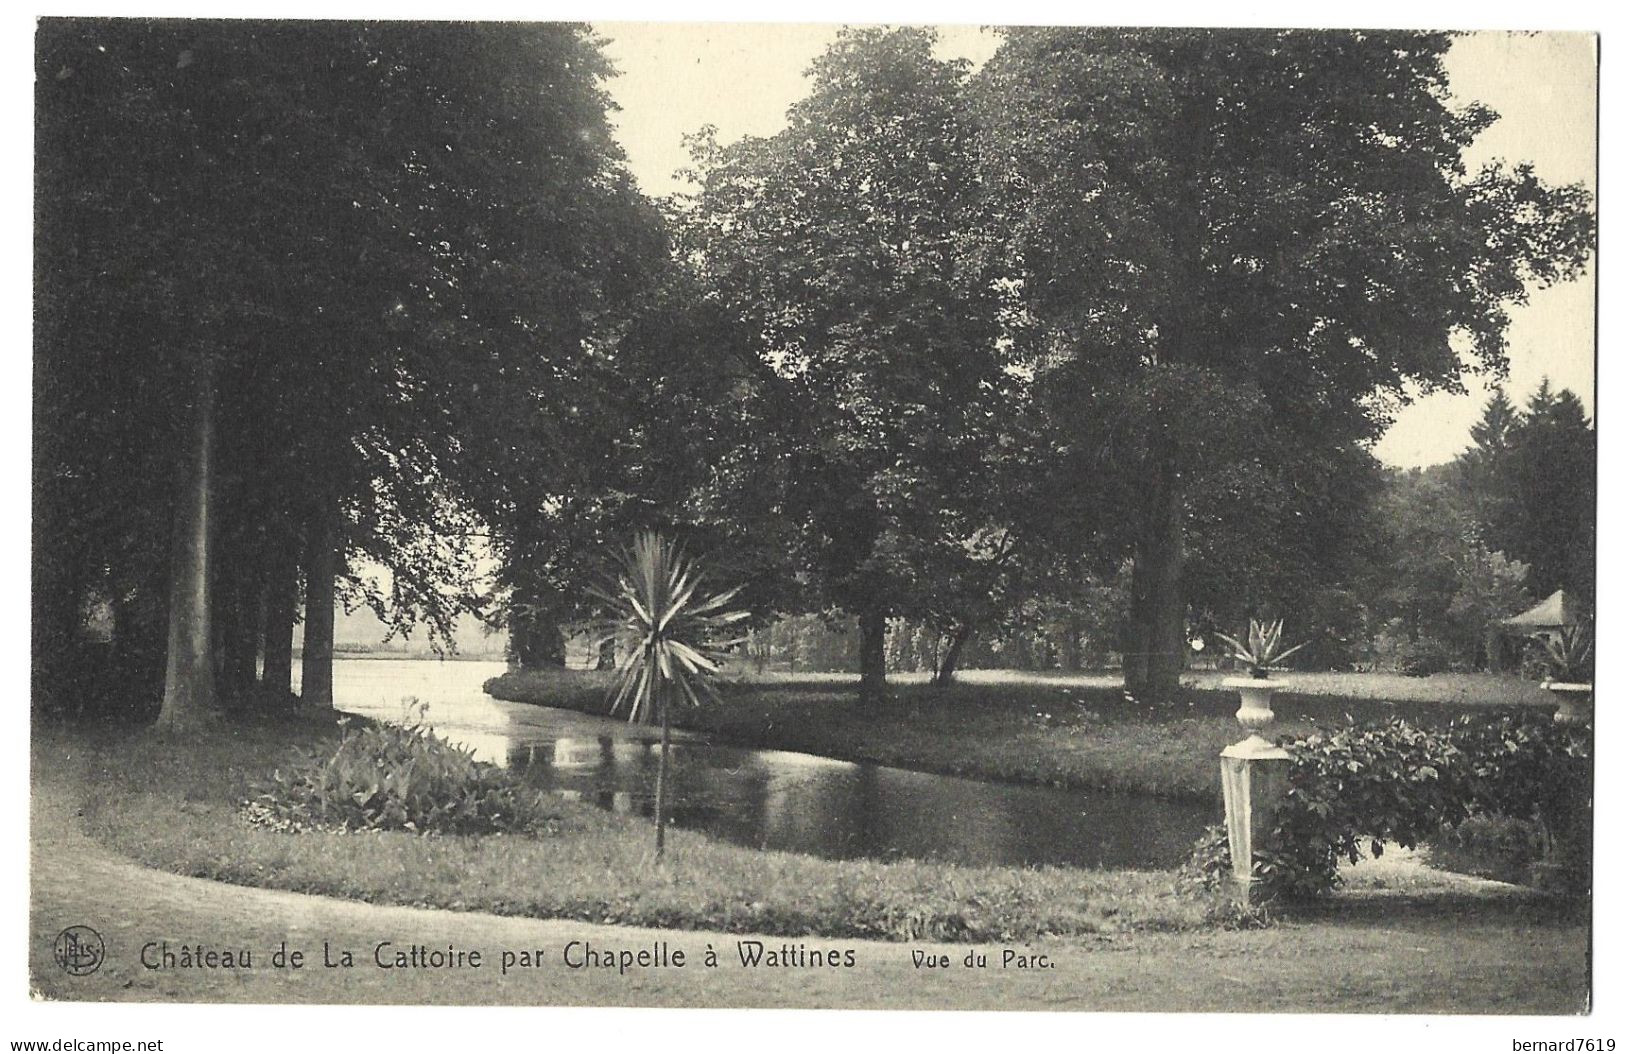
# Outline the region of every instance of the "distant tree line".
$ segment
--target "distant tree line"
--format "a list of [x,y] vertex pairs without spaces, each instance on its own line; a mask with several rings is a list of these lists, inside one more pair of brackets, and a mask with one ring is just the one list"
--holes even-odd
[[1590,612],[1595,600],[1597,450],[1595,431],[1579,398],[1569,390],[1553,391],[1545,380],[1520,409],[1497,389],[1471,431],[1472,445],[1453,461],[1425,470],[1389,473],[1370,515],[1370,563],[1351,593],[1349,660],[1426,672],[1445,669],[1476,669],[1512,661],[1516,656],[1495,655],[1497,624],[1562,588],[1580,612]]
[[[1419,673],[1515,666],[1521,660],[1538,664],[1546,654],[1536,641],[1500,632],[1500,623],[1562,588],[1578,612],[1590,612],[1595,600],[1596,430],[1577,394],[1543,382],[1521,408],[1496,388],[1471,431],[1471,446],[1449,462],[1425,469],[1383,470],[1350,531],[1359,572],[1344,580],[1309,584],[1303,629],[1311,642],[1299,662],[1326,669],[1383,669]],[[1128,616],[1127,570],[1112,580],[1084,582],[1025,601],[962,653],[965,666],[1035,670],[1096,670],[1119,667]],[[854,626],[811,619],[786,619],[761,636],[757,661],[780,670],[855,671]],[[886,654],[888,671],[937,673],[945,653],[941,635],[924,623],[895,618],[887,627]],[[1226,627],[1225,613],[1192,608],[1185,629],[1194,642]],[[1194,651],[1189,658],[1205,662],[1219,657]]]

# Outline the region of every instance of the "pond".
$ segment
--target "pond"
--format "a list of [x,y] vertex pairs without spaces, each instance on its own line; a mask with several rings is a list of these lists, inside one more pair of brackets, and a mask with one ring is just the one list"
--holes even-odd
[[[699,735],[674,731],[671,822],[743,846],[799,852],[831,858],[920,858],[974,865],[1066,865],[1117,868],[1168,868],[1181,862],[1204,827],[1221,819],[1215,807],[1137,795],[1117,795],[935,775],[784,751],[749,749],[714,743]],[[409,697],[428,704],[427,721],[443,737],[467,745],[479,757],[518,771],[534,784],[613,810],[651,815],[659,731],[577,712],[495,700],[482,692],[483,681],[504,671],[501,663],[342,659],[335,662],[335,699],[340,709],[384,720],[402,721]]]

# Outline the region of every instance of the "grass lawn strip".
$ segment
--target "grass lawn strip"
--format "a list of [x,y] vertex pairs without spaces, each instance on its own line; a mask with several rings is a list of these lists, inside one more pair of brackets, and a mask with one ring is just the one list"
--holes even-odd
[[[83,797],[82,824],[95,840],[152,868],[221,881],[376,902],[594,922],[737,932],[914,940],[980,941],[1202,928],[1226,911],[1217,900],[1178,887],[1170,872],[1104,871],[1064,868],[958,867],[918,861],[837,861],[728,846],[695,832],[675,831],[663,864],[654,867],[650,824],[559,799],[560,833],[548,836],[424,837],[397,833],[279,832],[246,823],[234,806],[293,745],[314,746],[335,737],[331,721],[229,728],[177,745],[142,735],[105,738],[93,744],[55,739],[39,749],[77,754],[72,767]],[[41,759],[36,772],[58,763]]]
[[[1234,691],[1187,687],[1173,703],[1156,707],[1125,701],[1120,688],[1098,684],[1098,678],[1022,675],[994,678],[985,673],[942,690],[912,679],[892,685],[886,705],[868,709],[856,702],[849,677],[769,675],[724,686],[724,704],[681,715],[682,726],[739,745],[783,749],[938,773],[1159,796],[1216,803],[1220,796],[1216,762],[1223,748],[1243,737],[1234,717],[1239,701]],[[1277,736],[1309,732],[1315,725],[1375,721],[1397,716],[1422,724],[1439,724],[1459,716],[1527,702],[1519,681],[1483,692],[1490,704],[1285,692],[1275,698]],[[486,688],[496,698],[602,714],[606,675],[571,671],[517,671],[493,679]],[[1371,675],[1317,675],[1317,685],[1370,692],[1389,682],[1432,680]]]
[[[73,814],[92,774],[81,769],[71,780],[36,767],[41,776],[33,796],[30,969],[35,994],[51,999],[154,1002],[242,1002],[789,1007],[1434,1013],[1578,1013],[1585,1007],[1587,934],[1583,923],[1553,916],[1550,903],[1524,898],[1463,897],[1447,892],[1396,899],[1386,894],[1327,903],[1321,916],[1260,930],[1135,933],[1036,942],[1056,965],[1047,971],[917,971],[911,959],[916,950],[962,957],[966,946],[853,941],[858,967],[850,970],[744,970],[725,954],[721,969],[651,972],[623,977],[612,971],[550,969],[500,977],[487,972],[346,970],[148,971],[139,966],[137,951],[148,940],[207,941],[272,949],[282,942],[318,949],[322,940],[364,952],[380,940],[490,949],[540,947],[555,955],[572,939],[604,947],[634,947],[662,938],[697,954],[709,943],[729,953],[731,935],[608,927],[569,920],[534,920],[390,907],[231,886],[147,870],[118,858],[80,833]],[[67,977],[51,960],[52,938],[66,925],[94,923],[108,943],[106,966],[88,977]],[[77,744],[56,738],[45,749],[72,748],[83,759]]]

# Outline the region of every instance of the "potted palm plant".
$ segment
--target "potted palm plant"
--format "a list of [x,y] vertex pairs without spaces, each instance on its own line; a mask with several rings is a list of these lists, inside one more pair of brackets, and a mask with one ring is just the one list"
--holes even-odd
[[1558,707],[1553,719],[1560,723],[1579,723],[1590,720],[1593,694],[1593,646],[1590,628],[1585,622],[1565,627],[1544,640],[1550,676],[1540,686],[1555,697]]
[[711,680],[718,672],[726,650],[743,642],[744,636],[730,637],[731,628],[749,617],[747,612],[726,610],[739,588],[713,593],[704,590],[704,576],[697,563],[675,543],[652,530],[638,533],[630,547],[614,551],[614,567],[605,584],[589,589],[610,613],[605,639],[616,639],[625,658],[609,690],[611,713],[625,713],[630,722],[661,725],[661,741],[655,795],[656,857],[664,852],[671,719],[674,706],[700,706],[703,698],[716,699]]
[[1215,634],[1228,646],[1231,657],[1248,672],[1248,676],[1227,678],[1222,682],[1224,687],[1238,689],[1242,702],[1236,716],[1239,723],[1255,736],[1274,721],[1271,699],[1275,692],[1287,686],[1287,682],[1270,679],[1270,672],[1286,658],[1306,645],[1302,644],[1283,649],[1281,645],[1283,622],[1279,619],[1268,622],[1250,618],[1246,641],[1220,633]]

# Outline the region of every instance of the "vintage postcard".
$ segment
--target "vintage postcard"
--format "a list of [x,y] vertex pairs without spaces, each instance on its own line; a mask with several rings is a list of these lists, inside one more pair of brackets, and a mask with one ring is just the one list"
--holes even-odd
[[[47,17],[33,24],[33,272],[28,993],[44,1006],[113,1003],[1418,1015],[1501,1019],[1485,1049],[1613,1051],[1593,968],[1597,556],[1597,34],[1572,31]],[[169,1049],[152,1019],[58,1017],[24,1049]]]

